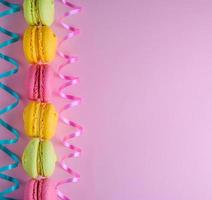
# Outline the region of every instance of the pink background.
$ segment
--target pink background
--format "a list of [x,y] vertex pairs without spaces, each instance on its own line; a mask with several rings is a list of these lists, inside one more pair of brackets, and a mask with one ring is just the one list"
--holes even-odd
[[[83,97],[83,103],[71,113],[70,117],[81,123],[85,128],[85,134],[73,142],[83,148],[83,153],[81,157],[69,163],[82,174],[80,183],[64,187],[64,191],[72,198],[78,200],[171,200],[208,200],[212,198],[212,79],[212,2],[208,0],[132,0],[101,1],[97,0],[83,1],[78,0],[78,4],[83,6],[84,12],[69,21],[82,29],[81,35],[67,43],[65,49],[81,58],[80,62],[66,70],[81,77],[81,82],[71,92]],[[6,83],[16,89],[23,96],[19,107],[9,114],[4,117],[22,132],[19,143],[12,147],[20,156],[28,141],[23,132],[23,124],[21,117],[26,98],[23,85],[27,67],[22,50],[21,41],[8,48],[5,51],[19,60],[21,65],[19,73],[12,78],[5,79]],[[22,34],[26,25],[21,13],[15,16],[1,19],[1,24]],[[69,129],[59,126],[54,141],[59,156],[66,151],[58,142],[58,138]],[[28,179],[20,164],[18,169],[8,173],[21,179],[23,183]],[[66,175],[58,167],[53,177],[57,179],[64,178]],[[19,190],[11,196],[22,200],[23,184]],[[8,103],[11,99],[1,92],[1,105]],[[53,27],[60,40],[62,34],[61,29],[56,23]],[[64,101],[55,96],[53,100],[59,108]],[[57,16],[62,15],[62,7],[57,4]],[[1,153],[1,162],[8,163],[8,158]],[[2,180],[1,188],[7,185]],[[57,64],[52,63],[55,70]],[[55,63],[59,62],[58,57]]]

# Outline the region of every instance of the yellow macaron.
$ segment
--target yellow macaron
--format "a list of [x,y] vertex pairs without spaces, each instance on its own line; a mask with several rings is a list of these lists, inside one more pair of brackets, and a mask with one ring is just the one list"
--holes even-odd
[[44,103],[35,101],[31,101],[25,108],[23,114],[24,126],[26,135],[30,137],[37,137],[44,140],[52,138],[55,132],[57,126],[58,118],[58,114],[54,105],[50,103]]
[[30,26],[25,30],[23,38],[23,47],[26,58],[30,64],[35,64],[39,62],[46,63],[50,62],[54,59],[56,51],[56,46],[57,40],[56,36],[52,30],[52,29],[47,26]]

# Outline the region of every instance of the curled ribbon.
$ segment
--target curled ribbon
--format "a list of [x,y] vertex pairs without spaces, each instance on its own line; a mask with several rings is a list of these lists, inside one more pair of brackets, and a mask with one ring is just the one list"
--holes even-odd
[[70,140],[81,135],[83,129],[82,126],[67,118],[62,113],[76,106],[81,102],[81,98],[66,93],[64,90],[68,87],[78,83],[79,78],[68,75],[63,75],[62,71],[67,65],[75,63],[78,60],[77,57],[64,53],[60,48],[63,43],[67,40],[71,38],[79,33],[79,29],[76,28],[65,23],[64,20],[65,18],[78,13],[81,11],[81,8],[65,0],[60,0],[58,1],[69,8],[69,11],[65,12],[63,16],[59,19],[58,23],[68,32],[62,39],[58,45],[58,49],[57,53],[64,61],[64,63],[60,64],[58,67],[57,73],[60,78],[65,81],[58,89],[58,95],[64,99],[69,100],[69,103],[62,107],[60,111],[59,110],[60,121],[75,130],[69,133],[64,137],[62,139],[62,145],[70,150],[69,154],[62,157],[59,162],[60,166],[71,176],[65,179],[58,182],[56,186],[57,192],[58,197],[63,200],[71,200],[61,192],[58,187],[64,184],[78,182],[80,175],[68,166],[65,161],[70,158],[78,157],[82,150],[78,147],[69,143],[69,139]]
[[[9,145],[14,144],[18,141],[19,137],[19,133],[18,130],[13,127],[2,119],[0,117],[0,125],[10,132],[14,135],[14,139],[8,139],[0,140],[0,150],[2,151],[10,157],[13,161],[13,163],[0,167],[0,178],[2,179],[13,183],[13,185],[0,192],[0,199],[5,200],[11,200],[14,198],[4,197],[9,194],[10,194],[16,190],[18,189],[20,184],[18,179],[15,178],[3,173],[3,172],[11,170],[17,167],[20,161],[18,156],[13,152],[6,147],[5,145]],[[0,89],[4,90],[6,92],[10,95],[14,97],[15,101],[9,105],[1,109],[0,110],[0,116],[11,111],[12,110],[18,105],[20,97],[19,96],[15,91],[7,86],[1,82],[0,83]],[[14,68],[8,71],[0,73],[0,79],[14,75],[18,71],[19,67],[19,65],[16,60],[4,54],[0,53],[0,59],[2,59],[11,64],[15,67]],[[1,43],[0,44],[0,49],[1,49],[18,41],[20,38],[18,34],[11,32],[2,27],[0,27],[0,32],[10,37],[12,37],[11,38]],[[21,7],[19,4],[16,4],[10,3],[4,0],[0,0],[0,3],[9,8],[10,9],[0,12],[0,18],[17,12],[20,11]]]

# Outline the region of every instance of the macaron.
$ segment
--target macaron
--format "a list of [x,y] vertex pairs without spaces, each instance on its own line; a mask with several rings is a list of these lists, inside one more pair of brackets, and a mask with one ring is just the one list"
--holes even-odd
[[30,26],[25,30],[23,38],[23,47],[25,56],[28,62],[32,64],[43,63],[48,63],[52,61],[54,59],[56,51],[56,47],[57,39],[55,34],[52,30],[52,29],[47,26]]
[[52,90],[52,86],[53,74],[50,66],[45,64],[37,64],[35,65],[31,65],[28,70],[26,82],[27,93],[28,99],[36,101],[47,102],[48,102],[51,96]]
[[33,178],[44,177],[48,177],[52,175],[54,171],[57,158],[53,145],[49,140],[42,141],[38,138],[32,138],[26,147],[23,153],[22,158],[22,164],[24,169],[28,175],[29,176]]
[[26,135],[30,137],[37,137],[41,139],[42,140],[51,139],[54,135],[57,126],[58,120],[58,114],[54,105],[50,103],[46,103],[34,101],[30,101],[28,105],[25,108],[23,113],[24,127]]
[[38,180],[32,179],[27,182],[25,186],[24,193],[24,200],[57,200],[56,185],[55,181],[51,180],[53,179],[49,179],[45,178],[47,179],[42,179]]
[[53,23],[54,19],[55,9],[54,8],[54,0],[24,0],[23,4],[23,8],[24,14],[25,19],[29,25],[45,25],[49,26]]

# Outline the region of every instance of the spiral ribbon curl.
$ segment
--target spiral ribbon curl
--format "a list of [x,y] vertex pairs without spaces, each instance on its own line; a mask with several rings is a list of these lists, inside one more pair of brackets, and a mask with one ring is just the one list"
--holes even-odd
[[[11,170],[17,167],[20,161],[19,162],[19,157],[5,146],[5,145],[9,145],[14,144],[18,141],[19,137],[19,133],[17,129],[16,129],[6,122],[1,118],[0,119],[0,125],[9,131],[14,135],[14,139],[8,139],[0,140],[0,150],[2,151],[10,157],[13,161],[13,163],[0,167],[0,178],[2,179],[13,183],[13,185],[2,191],[0,191],[0,199],[5,200],[12,200],[13,198],[6,197],[4,196],[10,194],[13,192],[18,189],[20,184],[18,179],[15,178],[5,174],[3,172]],[[0,83],[0,89],[4,90],[6,92],[13,97],[14,97],[15,101],[9,105],[1,109],[0,110],[0,116],[11,111],[12,110],[18,105],[20,97],[19,96],[15,91],[7,86],[1,82]],[[4,54],[0,53],[0,58],[14,66],[14,68],[8,71],[0,73],[0,79],[14,75],[18,71],[19,67],[19,65],[16,60]],[[12,37],[11,38],[1,43],[0,44],[0,49],[1,49],[18,41],[20,38],[18,34],[11,32],[2,27],[0,27],[0,32],[10,37]],[[17,12],[20,11],[21,7],[19,4],[16,4],[10,3],[4,0],[0,0],[0,3],[9,8],[10,9],[0,12],[0,18]]]
[[69,143],[69,139],[70,140],[81,135],[83,129],[82,126],[69,119],[63,115],[63,111],[64,112],[76,106],[81,102],[81,98],[68,94],[64,91],[66,88],[78,83],[79,78],[63,74],[62,71],[67,65],[75,63],[78,60],[77,57],[64,53],[61,49],[61,45],[67,40],[73,37],[79,33],[79,29],[76,28],[65,23],[64,20],[67,17],[71,16],[80,12],[81,8],[65,0],[59,0],[59,2],[70,9],[66,12],[65,12],[58,22],[64,29],[68,31],[68,33],[62,39],[59,44],[57,53],[64,61],[64,63],[60,64],[57,71],[58,76],[65,82],[59,87],[58,92],[59,96],[64,99],[69,100],[69,103],[67,104],[59,111],[60,121],[74,130],[62,138],[62,142],[63,146],[69,149],[71,153],[62,157],[59,162],[60,166],[71,176],[63,180],[59,181],[56,187],[57,189],[57,194],[60,199],[65,200],[71,200],[61,192],[58,187],[64,184],[78,182],[80,175],[68,166],[65,161],[70,158],[78,157],[82,150],[78,147]]

